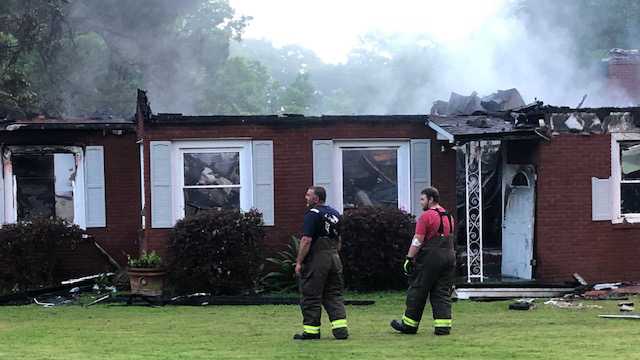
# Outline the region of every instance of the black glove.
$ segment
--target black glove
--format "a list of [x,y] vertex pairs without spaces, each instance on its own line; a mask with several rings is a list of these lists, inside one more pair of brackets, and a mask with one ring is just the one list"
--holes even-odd
[[407,256],[403,265],[403,271],[406,276],[410,276],[413,272],[415,267],[415,259],[412,257]]

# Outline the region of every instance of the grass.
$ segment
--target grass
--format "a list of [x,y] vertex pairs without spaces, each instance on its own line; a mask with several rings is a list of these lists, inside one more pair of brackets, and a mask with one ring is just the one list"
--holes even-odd
[[403,293],[354,294],[348,298],[377,300],[374,306],[351,306],[347,308],[351,335],[349,341],[333,341],[324,313],[323,339],[318,341],[294,342],[290,336],[301,329],[299,308],[295,306],[243,306],[171,307],[154,308],[116,305],[98,305],[93,307],[67,306],[44,308],[36,306],[0,307],[0,359],[282,359],[539,359],[544,358],[567,359],[598,359],[603,358],[640,359],[639,347],[640,321],[599,319],[598,314],[617,313],[616,301],[596,302],[605,309],[572,310],[551,308],[538,301],[538,307],[531,311],[507,311],[508,302],[478,302],[460,301],[454,304],[454,330],[450,337],[436,337],[432,335],[429,316],[425,317],[425,323],[418,335],[409,336],[394,334],[388,326],[389,320],[403,313]]

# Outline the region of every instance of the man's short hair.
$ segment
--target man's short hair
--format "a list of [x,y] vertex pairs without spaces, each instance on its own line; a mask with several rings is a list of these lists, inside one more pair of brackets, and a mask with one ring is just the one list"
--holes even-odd
[[311,186],[309,189],[313,191],[316,196],[318,196],[318,197],[321,202],[325,202],[326,200],[326,191],[324,187],[318,186]]
[[428,198],[432,198],[435,202],[439,203],[440,199],[439,191],[434,187],[427,187],[421,191],[421,194],[425,195]]

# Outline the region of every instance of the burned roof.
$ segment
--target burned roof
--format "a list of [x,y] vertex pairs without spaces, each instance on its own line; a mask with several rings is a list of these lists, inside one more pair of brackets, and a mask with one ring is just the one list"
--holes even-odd
[[423,114],[411,115],[330,115],[308,116],[300,114],[265,115],[187,115],[180,113],[160,113],[154,114],[151,109],[149,101],[145,91],[139,89],[137,101],[138,103],[138,115],[141,116],[144,122],[151,125],[229,125],[250,124],[259,125],[290,126],[315,124],[313,125],[336,123],[378,123],[394,121],[413,122],[426,124],[428,120],[428,116]]
[[224,125],[245,124],[274,125],[287,125],[324,124],[344,122],[361,122],[368,123],[398,121],[426,123],[429,118],[425,115],[331,115],[309,116],[296,114],[280,115],[194,115],[172,114],[158,113],[160,114],[151,115],[147,122],[151,124],[179,124],[183,125],[192,124]]
[[120,130],[135,130],[135,123],[133,118],[129,119],[118,117],[109,116],[89,117],[53,117],[37,116],[32,118],[0,121],[0,131],[12,131],[21,129],[28,130],[101,130],[105,129]]
[[485,114],[447,116],[429,115],[429,126],[438,132],[440,138],[454,142],[462,142],[476,140],[490,140],[547,137],[562,133],[597,134],[613,132],[640,132],[640,107],[624,107],[578,108],[560,107],[544,105],[540,101],[522,108],[501,112]]
[[429,126],[441,135],[442,140],[445,138],[451,141],[469,141],[478,139],[493,140],[507,138],[519,138],[536,137],[535,131],[536,127],[523,125],[517,127],[515,121],[508,121],[503,118],[486,115],[466,116],[467,115],[455,116],[443,116],[431,115],[429,118]]

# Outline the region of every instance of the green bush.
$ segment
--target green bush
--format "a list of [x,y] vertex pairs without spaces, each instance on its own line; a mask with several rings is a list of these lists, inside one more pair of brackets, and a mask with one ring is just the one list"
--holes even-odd
[[265,290],[269,291],[284,292],[291,292],[297,290],[298,284],[295,272],[295,266],[300,242],[299,238],[292,236],[289,244],[286,249],[278,252],[276,257],[268,258],[265,260],[275,267],[274,271],[268,273],[260,280]]
[[74,250],[82,239],[83,231],[76,225],[71,224],[61,219],[37,218],[30,221],[20,222],[13,224],[5,224],[0,230],[0,292],[18,291],[54,285],[56,272],[59,266],[58,256],[60,252]]
[[145,251],[143,251],[141,256],[137,258],[133,258],[127,255],[129,267],[134,268],[157,268],[162,265],[162,261],[160,256],[154,251],[148,253]]
[[344,214],[341,228],[342,244],[342,257],[344,265],[345,284],[348,288],[356,290],[372,290],[401,289],[407,287],[407,281],[401,270],[414,230],[414,216],[396,208],[388,207],[363,207],[356,209],[350,210]]
[[234,210],[221,209],[202,212],[179,221],[171,231],[169,239],[169,249],[172,260],[170,266],[170,279],[178,292],[210,292],[216,294],[235,294],[255,288],[261,269],[260,247],[264,238],[264,231],[262,225],[262,215],[254,210],[244,213]]

